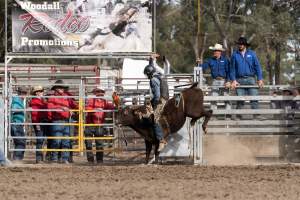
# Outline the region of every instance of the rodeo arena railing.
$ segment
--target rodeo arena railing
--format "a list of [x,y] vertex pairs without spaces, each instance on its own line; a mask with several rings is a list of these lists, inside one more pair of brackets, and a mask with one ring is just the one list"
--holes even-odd
[[[111,102],[111,93],[116,90],[121,97],[123,105],[143,105],[146,100],[150,99],[149,80],[142,78],[98,77],[82,77],[78,84],[62,84],[62,86],[69,86],[71,95],[65,96],[43,95],[41,99],[58,98],[71,99],[78,104],[76,108],[67,110],[57,109],[30,109],[28,102],[37,97],[32,95],[21,95],[26,103],[25,108],[14,108],[9,105],[9,132],[3,139],[7,144],[8,151],[14,154],[18,152],[44,152],[48,157],[53,152],[76,152],[81,154],[91,152],[113,152],[112,160],[115,160],[115,152],[134,151],[144,150],[144,144],[138,134],[132,134],[132,130],[122,128],[123,132],[116,126],[115,117],[116,109],[86,109],[86,102],[90,99],[104,98]],[[237,137],[245,143],[254,152],[256,159],[283,158],[291,162],[300,151],[299,138],[300,123],[298,110],[291,106],[292,103],[299,103],[300,97],[285,93],[281,94],[282,90],[287,90],[288,85],[265,85],[259,92],[258,96],[236,96],[234,90],[228,90],[227,94],[215,96],[211,93],[215,90],[224,89],[224,86],[212,86],[203,80],[208,78],[200,68],[195,68],[193,74],[169,74],[164,76],[169,82],[170,97],[175,96],[194,82],[199,82],[198,86],[204,91],[204,108],[213,110],[213,116],[209,122],[208,131],[205,136],[202,130],[202,119],[198,120],[195,126],[191,127],[188,119],[178,136],[174,136],[169,139],[169,147],[162,151],[160,155],[162,159],[187,157],[192,159],[193,163],[197,164],[206,163],[206,149],[211,137],[220,136],[225,136],[229,138]],[[36,111],[49,113],[66,111],[71,114],[66,122],[55,122],[45,121],[38,123],[33,123],[30,119],[31,113]],[[42,84],[31,81],[24,83],[17,83],[12,81],[9,86],[10,105],[14,97],[19,96],[15,94],[16,88],[23,86],[32,87]],[[104,123],[87,123],[86,116],[93,112],[104,112],[108,115]],[[98,97],[91,95],[91,90],[100,84],[93,83],[95,79],[101,79],[101,86],[109,95]],[[70,129],[70,135],[54,135],[53,126],[66,127]],[[36,125],[53,128],[42,136],[35,135],[33,128]],[[100,127],[104,134],[88,136],[84,133],[88,127]],[[13,122],[11,116],[17,112],[25,112],[25,122]],[[92,149],[87,149],[85,143],[92,140],[101,141],[101,147],[92,144]],[[70,142],[54,149],[50,143],[56,140]],[[25,134],[18,135],[12,134],[11,130],[18,126],[25,130]],[[246,102],[245,109],[235,109],[237,101]],[[56,83],[42,83],[47,93]],[[254,100],[258,102],[259,107],[255,109],[249,109],[249,103]],[[245,86],[241,85],[240,88],[258,88],[255,86]],[[36,144],[42,141],[43,145],[37,148]],[[264,149],[273,149],[268,151]]]
[[2,82],[0,82],[0,151],[5,152],[5,135],[4,120],[5,122],[4,117],[4,83]]

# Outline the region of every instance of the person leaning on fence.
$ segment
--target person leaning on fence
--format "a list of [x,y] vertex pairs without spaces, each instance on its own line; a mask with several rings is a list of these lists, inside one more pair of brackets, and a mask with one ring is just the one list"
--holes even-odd
[[[46,123],[48,122],[47,117],[47,113],[46,111],[42,111],[43,109],[47,109],[47,103],[45,99],[43,98],[44,94],[44,88],[41,86],[34,86],[31,92],[33,96],[36,96],[30,100],[29,106],[33,109],[32,110],[38,109],[38,111],[32,111],[31,114],[31,119],[32,123]],[[49,126],[40,124],[34,124],[33,127],[36,137],[40,137],[44,137],[48,135],[47,131]],[[43,149],[43,145],[45,140],[41,138],[36,139],[36,150],[37,148],[36,155],[36,163],[39,163],[43,161],[43,155],[41,150]]]
[[[293,109],[294,105],[294,101],[290,99],[285,100],[281,101],[281,109],[285,109],[287,113]],[[293,97],[293,88],[283,88],[282,91],[282,96],[287,97]],[[290,113],[284,115],[284,118],[287,119],[293,120],[294,119],[294,115]]]
[[166,144],[166,142],[163,135],[163,130],[159,122],[163,109],[169,97],[169,93],[168,86],[167,82],[163,80],[162,74],[155,69],[154,64],[154,59],[160,55],[156,54],[150,57],[149,63],[144,69],[144,73],[150,81],[150,87],[152,94],[151,104],[154,110],[154,119],[153,128],[156,138],[160,141],[158,151],[162,150]]
[[[48,90],[45,94],[46,98],[45,98],[47,106],[47,110],[48,108],[48,102],[47,104],[49,97],[50,96],[54,96],[55,91],[50,89],[51,90]],[[47,115],[46,122],[47,120],[50,124],[52,121],[52,113],[51,111],[47,111]],[[52,146],[52,141],[54,140],[50,139],[47,139],[46,141],[47,145],[47,149],[53,149]],[[52,152],[51,151],[47,151],[46,154],[46,158],[44,158],[48,161],[51,161],[52,155],[51,157]],[[47,137],[51,137],[51,126],[48,126],[47,128],[47,132],[45,133]]]
[[[49,97],[47,104],[47,109],[55,109],[51,113],[51,120],[53,124],[51,127],[51,136],[58,137],[70,137],[70,129],[69,125],[64,124],[69,124],[70,118],[72,113],[71,113],[70,109],[78,109],[78,105],[74,102],[68,100],[67,96],[69,96],[64,92],[69,88],[62,80],[59,80],[55,82],[55,85],[50,89],[55,91],[53,97]],[[50,146],[54,149],[70,149],[71,147],[70,139],[53,139]],[[67,151],[63,151],[61,154],[61,159],[62,163],[69,164],[69,157],[70,153]],[[53,151],[51,155],[51,162],[58,162],[58,151]],[[56,111],[60,109],[62,111]]]
[[[96,111],[92,111],[97,109],[102,110],[111,110],[115,108],[113,104],[108,102],[105,98],[99,98],[105,96],[105,91],[98,87],[94,89],[93,89],[92,93],[94,94],[96,98],[91,98],[87,99],[86,105],[85,109],[90,112],[87,113],[86,118],[86,122],[87,124],[91,124],[93,126],[87,126],[85,129],[85,137],[102,137],[107,133],[107,129],[103,126],[104,121],[105,123],[105,112]],[[103,163],[103,140],[95,139],[96,149],[96,162],[99,163]],[[93,150],[92,145],[93,147],[92,140],[85,140],[86,147],[87,153],[87,161],[90,163],[94,163],[94,155],[92,151]]]
[[[27,88],[23,87],[18,87],[17,92],[18,96],[14,96],[12,99],[11,106],[12,111],[11,112],[12,116],[11,117],[11,122],[14,123],[21,123],[16,125],[12,124],[11,127],[11,136],[16,137],[25,137],[24,124],[21,124],[25,122],[25,110],[24,112],[25,106],[25,101],[24,97],[20,97],[23,95],[27,95]],[[19,161],[24,159],[24,151],[26,147],[26,140],[23,138],[15,138],[13,139],[14,143],[14,147],[15,151],[13,153],[13,160]]]
[[[294,100],[292,105],[292,109],[299,110],[300,110],[300,100]],[[300,88],[294,88],[293,91],[293,96],[296,97],[300,97]]]
[[[208,59],[202,64],[199,63],[200,60],[198,58],[198,67],[202,67],[203,71],[207,70],[209,67],[211,75],[211,76],[213,80],[212,85],[212,96],[216,96],[223,95],[228,96],[230,85],[230,76],[229,72],[230,64],[229,59],[224,55],[221,54],[225,50],[221,44],[216,44],[213,46],[209,47],[209,49],[213,51],[213,57],[212,57]],[[217,109],[217,105],[216,102],[212,104],[212,109]],[[229,102],[225,102],[226,104],[226,109],[230,109],[230,105]]]
[[11,162],[7,159],[5,157],[4,152],[2,152],[1,148],[0,150],[0,166],[10,166],[11,164]]
[[[258,96],[258,89],[253,87],[248,87],[246,85],[252,86],[256,85],[256,81],[255,77],[257,77],[257,84],[259,88],[263,88],[263,82],[262,69],[258,59],[254,51],[247,49],[250,45],[245,37],[240,37],[236,43],[238,44],[238,49],[232,54],[230,64],[230,78],[232,81],[231,85],[232,89],[236,88],[237,96]],[[258,109],[258,101],[250,101],[251,107],[253,109]],[[242,109],[244,105],[244,101],[237,101],[237,109]],[[238,85],[242,85],[247,87],[237,88]],[[259,116],[255,115],[255,119]]]
[[[74,123],[78,122],[78,113],[73,113],[71,117],[69,119],[69,123]],[[69,127],[70,132],[70,136],[72,137],[76,135],[76,131],[78,135],[78,127],[72,126]],[[68,98],[70,106],[71,105],[77,105],[75,98],[69,97],[71,98]],[[75,96],[69,91],[68,87],[65,91],[66,95],[69,96]],[[73,153],[72,151],[70,152],[69,161],[71,163],[73,163]],[[74,140],[70,140],[70,148],[72,149],[75,142]]]

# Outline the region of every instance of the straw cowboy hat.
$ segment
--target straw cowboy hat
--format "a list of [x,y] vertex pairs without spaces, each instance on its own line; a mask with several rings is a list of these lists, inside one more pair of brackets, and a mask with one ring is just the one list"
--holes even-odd
[[62,80],[58,80],[54,83],[58,85],[54,85],[51,89],[52,90],[54,90],[58,88],[68,89],[69,87],[65,85],[66,83]]
[[93,89],[92,92],[93,93],[99,92],[100,93],[105,93],[105,90],[101,89],[103,88],[97,87]]
[[33,87],[32,88],[31,94],[32,93],[33,94],[38,91],[44,91],[44,90],[43,86],[35,86]]
[[238,40],[237,42],[236,40],[236,44],[248,46],[250,46],[250,43],[248,43],[246,38],[244,37],[240,37]]
[[214,46],[210,46],[209,49],[215,51],[225,51],[225,50],[221,44],[216,43]]

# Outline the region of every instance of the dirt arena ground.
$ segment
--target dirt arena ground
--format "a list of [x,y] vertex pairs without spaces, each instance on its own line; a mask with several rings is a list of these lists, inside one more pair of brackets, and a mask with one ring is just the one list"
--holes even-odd
[[300,199],[300,166],[292,165],[278,165],[274,166],[270,165],[258,166],[203,166],[181,165],[155,165],[103,166],[63,165],[23,165],[19,167],[0,168],[0,199],[5,200],[21,200],[25,199],[32,200],[50,199],[61,200],[85,199],[89,200],[108,199],[237,199],[241,200],[246,199],[286,199],[293,200]]

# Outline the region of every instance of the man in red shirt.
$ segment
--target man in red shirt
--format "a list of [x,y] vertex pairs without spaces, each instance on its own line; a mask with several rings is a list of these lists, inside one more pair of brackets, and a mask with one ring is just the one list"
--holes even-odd
[[[69,87],[61,80],[55,81],[55,85],[50,89],[54,91],[53,97],[48,98],[48,103],[47,105],[48,109],[62,110],[60,111],[51,111],[51,119],[52,123],[69,123],[71,117],[71,113],[70,109],[78,109],[78,104],[74,101],[70,101],[67,96],[66,91]],[[62,137],[70,137],[70,126],[68,126],[57,124],[51,125],[51,136]],[[51,143],[52,149],[71,149],[71,144],[69,139],[54,139]],[[61,152],[62,163],[69,164],[69,160],[70,152]],[[51,162],[58,162],[58,152],[53,152],[51,155]]]
[[[107,131],[103,126],[100,126],[104,123],[105,119],[105,112],[101,112],[97,111],[94,112],[90,110],[94,110],[101,109],[106,110],[110,110],[114,109],[114,105],[103,98],[98,98],[104,96],[105,92],[103,89],[97,87],[91,92],[96,96],[93,98],[88,98],[86,104],[85,109],[90,111],[92,112],[87,112],[86,119],[86,124],[93,124],[96,126],[87,126],[85,129],[85,137],[99,137],[104,136]],[[88,162],[93,163],[94,163],[94,155],[92,151],[91,153],[92,147],[92,140],[85,140],[86,148],[88,150],[87,154],[87,158]],[[103,142],[100,140],[95,139],[96,146],[96,150],[99,151],[103,150]],[[97,163],[103,163],[103,152],[96,152],[96,159]]]
[[[41,97],[44,96],[44,88],[41,86],[34,86],[32,89],[32,95],[37,97],[32,98],[29,104],[29,105],[33,110],[36,109],[40,110],[41,109],[47,109],[47,102]],[[31,114],[31,119],[32,123],[43,123],[47,122],[47,112],[43,111],[32,111]],[[36,150],[37,148],[36,155],[36,163],[39,163],[43,161],[43,157],[41,149],[43,148],[44,139],[37,139],[36,142]],[[47,126],[39,124],[34,124],[33,127],[36,137],[42,137],[47,136]]]

